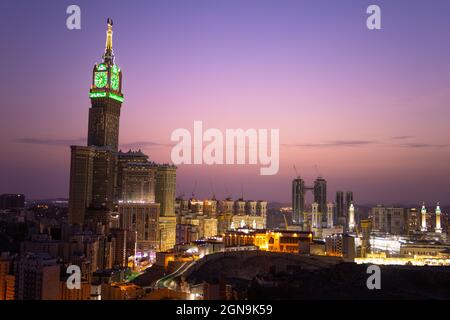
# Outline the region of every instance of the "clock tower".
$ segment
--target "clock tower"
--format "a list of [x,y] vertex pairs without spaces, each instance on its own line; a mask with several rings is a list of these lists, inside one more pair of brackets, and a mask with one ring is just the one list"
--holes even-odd
[[92,83],[90,91],[91,107],[89,111],[88,142],[88,146],[106,147],[112,151],[117,152],[118,150],[119,127],[120,111],[123,100],[122,87],[122,70],[114,63],[114,57],[112,41],[113,35],[113,21],[108,18],[107,23],[107,32],[105,52],[103,56],[103,62],[95,65],[93,70],[92,79]]

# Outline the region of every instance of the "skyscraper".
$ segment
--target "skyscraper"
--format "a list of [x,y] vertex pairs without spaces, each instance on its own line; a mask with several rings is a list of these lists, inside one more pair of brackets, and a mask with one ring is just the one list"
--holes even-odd
[[114,62],[114,56],[112,44],[113,27],[112,19],[107,20],[107,31],[105,52],[103,56],[103,62],[94,66],[92,77],[92,83],[90,91],[91,107],[89,111],[89,119],[87,147],[71,146],[71,163],[69,209],[69,222],[73,224],[81,224],[85,222],[86,211],[89,207],[91,217],[100,217],[102,221],[107,220],[104,216],[113,208],[115,200],[118,140],[119,134],[119,121],[121,105],[123,101],[122,86],[122,71]]
[[159,247],[162,252],[172,248],[176,243],[176,220],[174,204],[175,204],[176,178],[176,166],[166,164],[158,166],[156,174],[156,202],[160,204],[159,231]]
[[342,191],[337,191],[336,194],[336,218],[339,219],[343,217],[344,217],[344,192]]
[[303,218],[303,214],[305,207],[305,185],[304,180],[299,177],[298,177],[292,181],[292,198],[293,218],[293,222],[296,223],[301,223]]
[[71,160],[70,179],[69,202],[69,223],[83,225],[85,216],[86,208],[91,204],[92,196],[92,179],[94,155],[94,149],[90,147],[78,146],[71,146]]
[[347,218],[349,214],[349,209],[352,203],[354,202],[353,193],[352,191],[346,191],[345,196],[345,207],[344,214]]
[[156,202],[160,204],[160,216],[175,216],[174,204],[175,202],[176,178],[176,166],[165,164],[158,166],[156,174]]
[[[69,223],[88,226],[92,230],[107,236],[102,246],[103,268],[106,268],[114,263],[123,265],[123,252],[134,251],[122,248],[125,239],[137,234],[137,240],[143,249],[154,249],[158,247],[162,250],[171,249],[175,243],[176,219],[174,207],[176,182],[176,167],[168,164],[160,165],[149,161],[148,156],[140,151],[118,152],[119,138],[119,124],[121,107],[124,100],[122,90],[122,71],[115,62],[112,42],[113,30],[113,20],[107,19],[106,45],[102,62],[94,66],[90,91],[91,107],[89,111],[88,146],[72,146],[69,206]],[[115,262],[107,257],[119,240],[120,256]],[[118,229],[120,221],[123,229]]]
[[325,179],[321,177],[319,177],[315,180],[314,185],[314,202],[317,202],[319,206],[318,209],[319,212],[325,215],[327,208],[327,183]]

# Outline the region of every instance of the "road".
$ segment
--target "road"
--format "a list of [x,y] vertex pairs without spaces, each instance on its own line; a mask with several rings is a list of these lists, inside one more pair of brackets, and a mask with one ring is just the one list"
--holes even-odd
[[196,262],[194,261],[187,261],[189,262],[184,262],[179,268],[172,273],[163,277],[159,279],[155,282],[154,289],[156,289],[169,288],[172,281],[176,278],[180,276],[191,266]]

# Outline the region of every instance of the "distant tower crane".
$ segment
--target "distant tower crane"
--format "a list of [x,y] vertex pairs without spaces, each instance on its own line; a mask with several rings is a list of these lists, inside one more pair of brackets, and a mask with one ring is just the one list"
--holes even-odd
[[315,170],[317,174],[318,177],[322,177],[321,173],[319,171],[317,164],[315,166]]
[[293,168],[294,169],[296,178],[300,178],[300,176],[296,168],[296,166],[294,163]]
[[194,185],[193,190],[191,196],[192,199],[195,199],[195,193],[197,186],[197,181],[196,179]]
[[212,194],[212,199],[216,199],[216,197],[212,181],[210,179],[210,186]]

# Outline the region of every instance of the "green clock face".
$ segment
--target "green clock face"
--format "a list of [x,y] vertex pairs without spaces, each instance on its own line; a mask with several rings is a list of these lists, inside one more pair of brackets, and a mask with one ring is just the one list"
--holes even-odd
[[106,86],[107,82],[107,73],[105,72],[96,72],[95,75],[95,86],[99,88],[102,88]]
[[116,74],[112,74],[111,79],[111,85],[112,89],[117,91],[119,88],[119,76]]
[[106,70],[106,65],[105,64],[102,64],[98,65],[97,69],[98,71],[102,71]]

